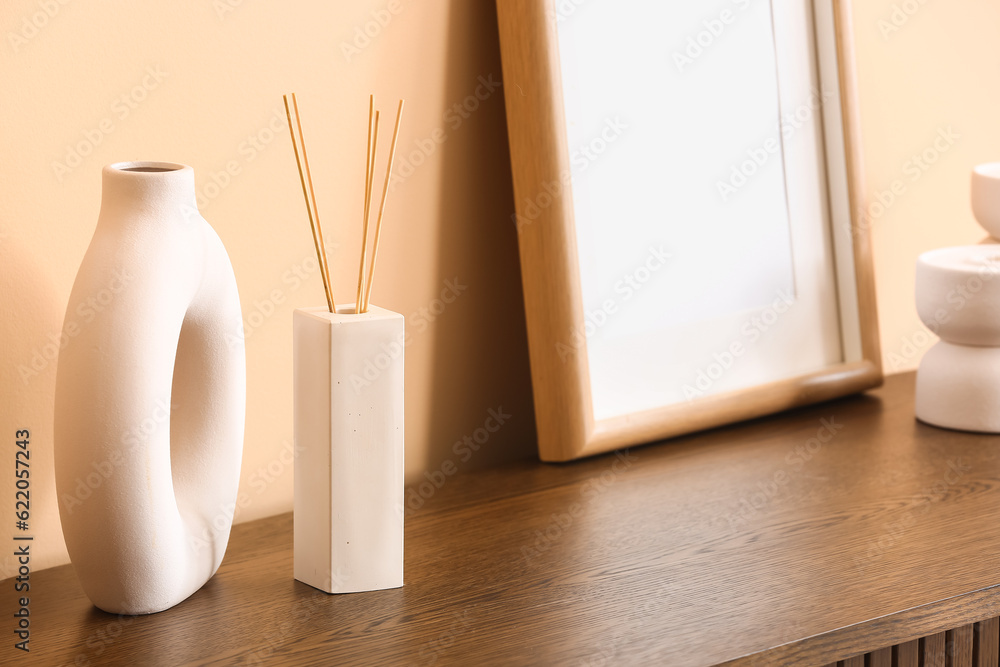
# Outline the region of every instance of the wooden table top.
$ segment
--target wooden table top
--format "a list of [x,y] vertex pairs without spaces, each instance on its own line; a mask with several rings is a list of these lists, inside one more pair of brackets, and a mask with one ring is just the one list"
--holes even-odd
[[[296,664],[716,664],[821,664],[1000,614],[1000,437],[939,430],[914,421],[912,374],[889,377],[885,387],[870,394],[573,464],[526,463],[452,477],[406,520],[405,587],[395,590],[330,597],[292,579],[292,516],[288,514],[236,526],[221,571],[193,597],[171,610],[145,617],[121,618],[95,610],[84,596],[70,565],[31,574],[31,664]],[[0,649],[0,664],[24,656],[12,646],[15,593],[9,579],[0,600],[7,645]]]

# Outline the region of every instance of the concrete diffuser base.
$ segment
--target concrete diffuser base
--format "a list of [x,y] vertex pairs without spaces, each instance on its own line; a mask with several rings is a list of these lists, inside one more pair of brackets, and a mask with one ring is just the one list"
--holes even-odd
[[366,313],[354,314],[353,306],[340,306],[336,315],[325,308],[297,309],[293,315],[295,484],[294,493],[294,576],[298,580],[329,593],[345,593],[395,588],[403,585],[404,423],[404,316],[372,305]]

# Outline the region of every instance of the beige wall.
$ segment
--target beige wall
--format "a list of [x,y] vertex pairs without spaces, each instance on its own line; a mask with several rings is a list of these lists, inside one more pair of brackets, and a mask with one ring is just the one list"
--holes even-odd
[[[917,319],[913,297],[915,261],[918,254],[936,247],[977,243],[986,236],[972,216],[969,201],[970,170],[977,163],[1000,160],[1000,82],[1000,42],[995,35],[1000,22],[1000,3],[983,0],[877,0],[853,2],[860,88],[866,178],[873,208],[869,209],[873,241],[883,355],[887,374],[916,368],[923,353],[935,340]],[[897,180],[901,194],[892,202],[887,194]],[[884,212],[874,205],[880,192],[887,205]]]
[[[194,166],[204,213],[226,243],[236,271],[247,329],[248,411],[239,521],[291,509],[291,310],[325,302],[318,272],[295,277],[315,256],[282,106],[281,93],[297,91],[340,301],[347,300],[357,280],[368,92],[386,115],[382,145],[387,148],[397,99],[407,98],[395,172],[403,176],[388,199],[374,302],[406,314],[413,343],[407,348],[406,475],[411,482],[451,459],[461,473],[503,459],[532,455],[534,427],[514,227],[508,219],[513,206],[504,120],[503,89],[479,83],[501,80],[495,9],[489,1],[421,2],[383,0],[340,2],[243,0],[148,2],[66,2],[35,35],[15,44],[10,40],[40,8],[39,0],[15,0],[0,4],[2,101],[0,109],[0,290],[1,298],[0,430],[10,454],[16,427],[32,430],[34,567],[66,562],[53,485],[51,429],[55,364],[45,359],[45,342],[59,331],[74,276],[94,229],[99,208],[101,165],[127,159],[173,160]],[[452,451],[453,444],[483,425],[490,409],[501,409],[512,417],[467,461]],[[13,519],[13,475],[5,464],[0,475],[0,516],[11,531]],[[52,165],[90,134],[97,146],[66,174]],[[344,49],[371,20],[374,11],[386,22],[355,52]],[[29,366],[34,353],[41,354],[38,373],[23,382],[17,366]],[[220,188],[212,180],[231,162],[239,172]],[[450,305],[438,299],[451,282],[462,292]],[[12,562],[0,559],[0,579],[12,572]],[[453,105],[465,103],[476,110],[456,112]]]
[[[396,172],[402,176],[389,200],[375,302],[406,314],[414,342],[407,350],[407,477],[412,483],[450,458],[462,471],[533,453],[533,419],[514,231],[507,219],[513,207],[501,88],[489,93],[479,80],[501,79],[493,3],[488,0],[397,1],[383,0],[325,3],[296,0],[176,0],[172,2],[9,0],[0,5],[2,102],[0,106],[0,342],[5,358],[0,367],[0,434],[11,442],[18,427],[32,430],[32,531],[36,537],[36,568],[65,561],[53,484],[51,430],[54,366],[49,336],[58,336],[72,281],[97,219],[101,165],[124,159],[174,160],[195,166],[204,213],[227,245],[235,267],[248,326],[248,418],[239,521],[289,510],[291,505],[291,441],[290,314],[294,307],[323,303],[321,282],[315,272],[297,278],[313,254],[281,105],[281,92],[298,92],[339,293],[349,294],[356,275],[367,94],[372,91],[389,118],[398,96],[408,99]],[[883,344],[889,371],[913,368],[927,344],[905,347],[921,329],[912,304],[913,261],[921,250],[975,241],[982,236],[968,212],[968,170],[977,162],[1000,158],[1000,89],[994,81],[1000,65],[1000,5],[983,0],[903,1],[920,9],[896,32],[883,39],[878,20],[890,20],[893,2],[868,0],[855,8],[869,186],[876,192],[903,178],[906,190],[873,225]],[[467,463],[452,452],[452,444],[482,425],[489,409],[501,407],[513,417]],[[961,138],[914,182],[906,162],[933,145],[937,131],[951,127]],[[13,474],[0,475],[0,520],[13,521]],[[385,22],[352,50],[343,48],[371,21],[373,11]],[[444,309],[437,300],[450,279],[468,287]],[[68,149],[81,143],[87,155],[66,167]],[[9,557],[0,561],[0,578],[13,571]],[[23,378],[18,366],[30,368],[34,357],[38,372]],[[476,110],[459,114],[453,107],[465,101]]]

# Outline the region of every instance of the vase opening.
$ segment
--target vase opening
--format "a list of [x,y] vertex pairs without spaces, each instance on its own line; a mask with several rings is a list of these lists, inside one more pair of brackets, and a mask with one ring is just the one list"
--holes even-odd
[[135,172],[163,172],[174,171],[177,169],[168,168],[146,167],[136,167],[132,168],[128,168],[122,170],[124,171]]
[[157,173],[179,171],[186,167],[181,164],[167,162],[145,161],[139,161],[137,162],[122,162],[110,165],[112,169],[125,172],[140,173]]

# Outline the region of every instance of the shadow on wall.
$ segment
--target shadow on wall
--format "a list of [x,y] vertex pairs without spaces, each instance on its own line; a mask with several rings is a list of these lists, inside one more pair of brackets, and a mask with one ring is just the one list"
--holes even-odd
[[[536,439],[516,231],[511,218],[514,204],[508,147],[496,11],[493,3],[453,0],[450,8],[445,79],[444,132],[464,135],[461,140],[441,143],[441,201],[437,275],[441,282],[459,277],[467,297],[460,300],[463,316],[438,319],[433,345],[433,368],[449,368],[449,373],[433,372],[430,384],[433,395],[429,440],[433,444],[428,460],[431,467],[451,461],[458,473],[499,462],[536,456]],[[467,415],[463,432],[455,432],[454,414]],[[452,184],[472,181],[477,187],[453,188]]]
[[[0,516],[10,521],[9,530],[21,535],[45,535],[47,540],[59,543],[37,544],[32,550],[31,568],[35,570],[67,560],[59,520],[54,471],[52,435],[54,389],[63,315],[45,269],[45,262],[37,258],[16,239],[0,221],[0,284],[4,285],[0,310],[0,340],[5,341],[0,372],[0,449],[8,454],[0,480]],[[13,455],[18,430],[29,430],[29,514],[27,529],[22,532],[15,527],[15,481]],[[0,580],[13,576],[19,565],[11,547],[0,558]],[[63,338],[62,345],[72,344],[72,340]]]

